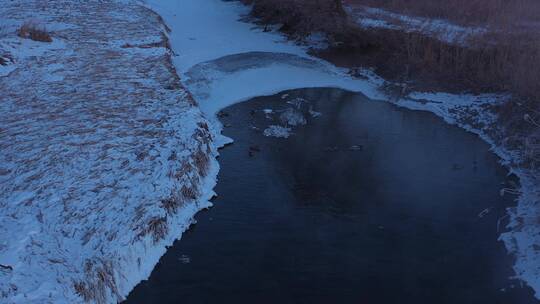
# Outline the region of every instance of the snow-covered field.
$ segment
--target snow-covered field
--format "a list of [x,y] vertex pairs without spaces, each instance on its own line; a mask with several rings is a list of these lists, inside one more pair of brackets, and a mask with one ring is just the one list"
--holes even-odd
[[[188,228],[196,211],[209,206],[217,171],[216,152],[204,117],[177,77],[166,45],[165,29],[158,15],[144,7],[127,1],[2,1],[0,8],[0,24],[5,30],[0,38],[0,56],[10,58],[8,64],[0,66],[0,239],[0,303],[115,303],[124,298],[139,281],[146,278],[168,246]],[[15,31],[25,20],[37,20],[52,32],[52,44],[17,38]]]
[[[182,79],[199,103],[202,110],[212,122],[213,130],[218,137],[221,127],[215,116],[220,109],[255,96],[270,95],[288,89],[307,87],[337,87],[361,93],[372,99],[392,102],[399,106],[417,110],[429,111],[443,118],[446,122],[457,125],[478,135],[492,145],[492,150],[511,171],[520,177],[522,185],[517,208],[509,210],[510,231],[501,235],[510,253],[517,258],[515,266],[516,277],[532,287],[540,299],[540,228],[537,224],[540,213],[540,186],[531,173],[520,170],[512,165],[521,157],[519,151],[508,151],[496,145],[489,135],[496,127],[496,116],[490,110],[491,106],[502,101],[507,96],[434,93],[412,92],[398,99],[387,95],[383,89],[385,81],[368,70],[360,71],[362,78],[352,78],[346,70],[337,68],[307,54],[306,47],[294,45],[278,33],[268,33],[252,24],[241,21],[250,10],[236,2],[225,2],[218,0],[147,0],[148,4],[161,15],[172,29],[170,36],[172,47],[178,54],[174,61]],[[440,38],[455,41],[469,34],[482,32],[477,29],[450,27],[455,33]],[[425,30],[426,23],[420,19],[409,24],[416,30]],[[442,33],[434,28],[433,35]]]
[[[215,115],[223,107],[254,97],[302,87],[337,87],[360,92],[373,99],[388,100],[405,107],[433,112],[449,122],[458,124],[490,140],[484,128],[495,119],[487,110],[490,104],[498,102],[499,97],[443,94],[412,93],[399,100],[389,98],[382,89],[386,82],[369,71],[361,71],[363,78],[354,78],[345,70],[308,55],[306,48],[295,45],[277,33],[271,33],[239,20],[249,9],[237,3],[218,0],[146,0],[141,7],[128,0],[50,1],[17,1],[4,1],[0,9],[0,19],[8,28],[8,36],[0,36],[0,56],[7,52],[14,61],[0,68],[0,91],[4,92],[0,100],[0,234],[0,300],[10,303],[77,303],[81,302],[114,303],[121,299],[141,280],[147,278],[167,246],[187,228],[198,210],[208,207],[218,168],[216,148],[228,140],[220,135],[221,126]],[[503,236],[509,248],[519,257],[516,266],[517,275],[540,292],[540,264],[536,248],[540,238],[529,220]],[[14,35],[15,28],[29,18],[38,19],[53,29],[51,44],[22,40]],[[538,199],[537,185],[533,184],[521,197],[516,214],[534,216]],[[166,46],[166,32],[159,17],[144,7],[157,11],[172,30],[168,35],[174,53],[172,61],[180,78],[176,77]],[[513,154],[494,147],[494,151],[510,164]],[[525,185],[531,185],[524,172],[517,172]],[[190,92],[200,106],[193,105]],[[519,223],[515,215],[512,223]]]

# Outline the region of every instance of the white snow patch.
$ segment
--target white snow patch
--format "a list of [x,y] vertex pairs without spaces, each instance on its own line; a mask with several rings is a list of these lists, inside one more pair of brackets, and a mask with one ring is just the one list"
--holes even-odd
[[426,18],[399,14],[378,8],[357,5],[355,6],[347,6],[346,9],[350,16],[356,19],[356,23],[363,28],[377,28],[397,30],[402,30],[406,32],[414,32],[426,34],[442,41],[453,44],[461,44],[466,43],[467,39],[474,36],[478,36],[487,33],[487,29],[480,27],[469,27],[458,25],[447,20]]
[[516,261],[514,267],[516,274],[516,278],[521,279],[534,289],[536,297],[540,299],[540,227],[537,222],[540,217],[540,192],[538,189],[540,182],[527,172],[514,171],[515,174],[520,177],[521,188],[517,207],[513,208],[509,210],[510,222],[508,226],[510,230],[502,234],[500,238],[505,244],[510,253],[516,257]]
[[[54,51],[66,48],[65,42],[60,39],[55,39],[50,43],[45,43],[17,37],[12,37],[8,38],[0,39],[0,56],[5,56],[4,58],[8,63],[4,65],[0,65],[0,77],[8,76],[9,74],[19,68],[19,63],[30,57],[37,57],[42,56],[48,52]],[[51,77],[50,80],[59,79],[59,77]]]
[[307,122],[305,118],[301,112],[292,108],[288,108],[281,114],[279,118],[282,123],[288,126],[296,126],[305,125]]
[[281,126],[277,125],[271,125],[263,131],[263,135],[268,137],[287,138],[291,135],[291,128]]

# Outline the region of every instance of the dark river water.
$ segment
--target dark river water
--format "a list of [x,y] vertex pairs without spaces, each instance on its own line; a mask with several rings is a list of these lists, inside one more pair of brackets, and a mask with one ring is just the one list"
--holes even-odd
[[[431,114],[401,109],[387,103],[370,101],[363,96],[335,89],[303,89],[255,99],[225,109],[221,119],[225,126],[224,133],[236,142],[221,150],[219,181],[216,190],[215,207],[197,215],[198,222],[163,257],[148,280],[138,285],[125,303],[306,303],[405,304],[409,303],[450,304],[521,304],[536,303],[531,290],[510,279],[512,259],[497,238],[504,225],[505,208],[514,204],[513,197],[500,197],[499,190],[512,181],[485,143],[475,136],[444,122]],[[262,132],[271,125],[285,126],[288,122],[292,133],[288,138],[266,137]]]

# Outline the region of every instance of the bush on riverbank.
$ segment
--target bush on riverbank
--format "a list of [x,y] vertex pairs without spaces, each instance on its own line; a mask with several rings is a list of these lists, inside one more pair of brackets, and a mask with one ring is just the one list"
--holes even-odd
[[342,5],[341,0],[315,0],[311,1],[301,0],[241,0],[244,4],[248,4],[252,5],[252,15],[258,18],[261,23],[268,24],[280,25],[280,30],[288,34],[295,36],[306,36],[314,32],[323,32],[328,34],[337,35],[346,28],[346,15]]

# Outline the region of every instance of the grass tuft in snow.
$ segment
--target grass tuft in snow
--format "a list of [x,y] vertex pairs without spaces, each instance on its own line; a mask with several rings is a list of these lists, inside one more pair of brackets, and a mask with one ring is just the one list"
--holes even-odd
[[18,36],[24,38],[30,39],[35,41],[44,42],[52,42],[52,39],[50,35],[45,26],[38,23],[34,21],[27,21],[21,25],[18,31]]

